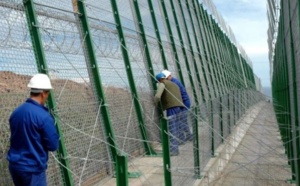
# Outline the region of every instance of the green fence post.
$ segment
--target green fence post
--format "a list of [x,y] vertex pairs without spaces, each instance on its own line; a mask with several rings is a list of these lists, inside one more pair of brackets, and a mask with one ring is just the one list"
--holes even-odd
[[[212,86],[209,85],[209,83],[207,84],[209,92],[209,100],[213,99],[216,95],[214,87],[216,87],[214,81],[213,76],[211,70],[211,64],[209,56],[208,42],[206,42],[207,36],[207,34],[205,26],[203,22],[203,11],[202,13],[203,8],[202,5],[200,6],[199,2],[195,0],[196,2],[193,1],[193,5],[195,10],[195,12],[198,18],[199,31],[201,36],[202,36],[201,43],[203,47],[204,51],[204,57],[206,61],[206,65],[207,67],[209,80]],[[204,71],[206,70],[204,69],[203,69]]]
[[[206,85],[207,91],[209,91],[209,89],[207,77],[208,77],[205,70],[203,61],[204,57],[201,56],[201,53],[200,44],[198,40],[199,39],[202,37],[202,32],[200,28],[200,23],[198,17],[198,13],[196,9],[195,2],[194,0],[190,0],[192,1],[192,7],[190,7],[188,0],[186,0],[186,7],[187,5],[189,15],[191,20],[193,20],[192,17],[192,13],[191,9],[195,10],[194,11],[194,16],[195,14],[194,20],[196,20],[196,23],[192,24],[193,31],[194,35],[194,39],[196,43],[197,50],[199,59],[200,60],[200,64],[202,68],[201,71],[203,74],[204,80]],[[203,94],[202,98],[203,97],[202,101],[204,104],[207,100],[204,94],[203,85],[202,88],[201,93]],[[197,28],[200,35],[198,37],[196,30],[197,30]],[[197,75],[199,75],[200,71],[199,72],[198,70]],[[209,98],[210,96],[210,94],[208,93]],[[199,26],[194,26],[197,24]],[[201,81],[200,82],[201,84]]]
[[[281,128],[283,127],[284,128],[288,127],[289,131],[288,130],[288,134],[284,134],[283,138],[287,138],[286,141],[288,141],[287,155],[288,155],[290,162],[292,173],[292,177],[291,182],[297,181],[296,180],[296,164],[295,159],[296,161],[296,157],[294,154],[295,149],[293,147],[293,141],[294,137],[293,135],[294,131],[292,129],[292,117],[290,113],[291,113],[291,100],[289,80],[288,66],[287,63],[286,48],[284,44],[280,43],[279,43],[282,49],[282,53],[283,57],[282,61],[278,60],[282,65],[285,73],[285,77],[279,82],[276,83],[280,85],[280,89],[285,89],[284,93],[285,91],[286,98],[282,100],[282,95],[277,96],[277,98],[281,100],[280,105],[281,107],[281,104],[286,106],[282,112],[286,112],[287,122],[287,126],[281,126]],[[282,20],[282,32],[281,34],[282,38],[282,42],[286,43],[285,42],[285,38],[284,29],[283,24],[284,26],[283,18]],[[282,69],[278,69],[279,72]],[[284,122],[280,122],[280,124],[282,123]],[[281,111],[278,112],[281,113]]]
[[238,68],[239,70],[238,71],[240,75],[241,79],[242,77],[241,83],[242,81],[241,86],[240,88],[245,87],[247,88],[248,84],[247,86],[246,75],[244,71],[243,64],[243,59],[241,55],[242,54],[238,54],[238,62],[237,64],[239,68]]
[[[221,62],[220,60],[221,65],[223,65],[223,68],[220,69],[222,74],[224,83],[223,82],[224,86],[223,92],[224,90],[224,94],[223,98],[220,98],[221,103],[222,103],[220,108],[221,124],[221,131],[224,132],[224,128],[227,127],[230,134],[230,116],[229,112],[230,108],[229,101],[230,81],[229,77],[229,73],[227,72],[226,71],[225,67],[227,67],[223,64],[227,63],[230,63],[230,58],[229,53],[225,39],[226,35],[222,32],[221,28],[216,26],[218,39],[219,41],[219,49],[222,60]],[[223,100],[226,100],[228,104],[228,106],[223,106]],[[227,118],[226,123],[224,121],[223,123],[223,118]],[[222,138],[222,142],[224,142],[223,136],[225,135],[223,133]],[[226,111],[224,114],[224,110]],[[227,108],[227,112],[226,110]]]
[[209,62],[211,66],[211,71],[212,75],[214,78],[214,84],[215,94],[215,98],[219,97],[220,93],[219,92],[219,84],[218,77],[216,72],[216,68],[215,64],[217,59],[215,55],[215,51],[213,48],[212,33],[211,27],[210,26],[208,12],[205,10],[203,10],[203,14],[202,15],[204,27],[206,31],[205,37],[208,44],[209,56],[210,61]]
[[231,134],[231,108],[230,101],[231,97],[230,97],[229,93],[227,94],[228,98],[227,100],[228,106],[228,112],[227,116],[228,126],[228,133]]
[[[283,15],[281,14],[280,18],[280,22],[278,30],[279,30],[278,35],[278,40],[276,43],[276,50],[277,50],[274,57],[275,62],[274,63],[274,69],[273,78],[275,83],[274,86],[274,90],[276,90],[276,94],[274,91],[274,98],[279,102],[276,108],[276,113],[285,112],[287,112],[286,116],[287,118],[287,122],[289,129],[287,136],[286,135],[284,131],[285,125],[284,127],[281,121],[280,121],[282,116],[277,114],[277,117],[282,136],[284,141],[289,141],[288,144],[290,144],[286,147],[286,151],[289,161],[293,168],[294,164],[293,153],[290,153],[293,148],[292,147],[292,132],[290,124],[291,124],[290,119],[290,108],[289,101],[290,103],[288,84],[288,71],[286,59],[285,51],[284,48],[286,47],[281,45],[284,40],[284,27],[283,28],[284,22]],[[280,68],[284,69],[283,70],[283,74],[278,74],[278,69]],[[282,108],[278,105],[282,103],[284,108]],[[295,169],[291,170],[294,174]],[[285,94],[286,98],[282,98]],[[285,102],[286,100],[286,104],[284,104]],[[281,89],[281,91],[278,90]]]
[[[196,109],[200,106],[199,102],[198,97],[195,97],[196,106],[193,113],[194,115],[193,123],[194,123],[193,127],[194,141],[193,139],[194,147],[193,145],[194,157],[194,168],[195,176],[196,178],[200,178],[200,159],[199,142],[198,123],[198,109]],[[197,79],[198,84],[200,88],[202,100],[202,104],[204,101],[204,95],[203,88],[202,88],[198,69],[197,64],[194,53],[190,36],[188,31],[188,27],[186,21],[182,5],[180,1],[180,0],[176,1],[178,2],[183,18],[184,26],[185,26],[186,34],[188,40],[188,44],[190,48],[191,56],[192,54],[193,60],[194,68]],[[177,20],[177,16],[176,15],[174,10],[174,16],[176,16],[175,20]],[[170,4],[174,6],[172,2]],[[179,31],[179,35],[181,35],[180,33]],[[191,79],[193,78],[191,77],[190,77]],[[196,88],[195,86],[194,89]]]
[[226,66],[223,64],[228,63],[229,63],[229,55],[228,57],[229,52],[224,41],[225,34],[223,32],[220,27],[215,24],[216,34],[216,35],[218,39],[218,44],[220,56],[221,57],[219,63],[222,67],[219,68],[221,72],[223,79],[222,77],[223,83],[223,94],[224,94],[228,93],[229,89],[229,83],[228,79],[229,75],[228,72],[224,71],[227,69],[223,68]]
[[[218,26],[215,20],[214,20],[211,15],[209,20],[210,24],[210,26],[213,31],[212,34],[212,40],[214,43],[214,47],[213,51],[215,51],[215,56],[218,56],[215,63],[216,65],[216,71],[217,71],[216,75],[219,81],[219,104],[218,103],[219,108],[218,111],[220,131],[221,142],[224,142],[223,125],[223,116],[222,111],[223,113],[222,106],[223,108],[222,101],[222,95],[226,94],[225,93],[225,88],[224,75],[221,79],[222,71],[220,68],[220,64],[222,60],[221,57],[221,51],[220,46],[221,48],[220,40],[218,40],[218,34],[217,30]],[[217,137],[219,137],[218,135]]]
[[117,155],[116,160],[117,165],[116,168],[117,181],[115,182],[117,182],[117,186],[128,186],[128,159],[126,155]]
[[[148,70],[150,74],[150,78],[152,83],[152,87],[155,91],[157,89],[156,82],[155,78],[152,78],[156,76],[155,75],[153,69],[152,63],[151,56],[149,49],[145,32],[141,15],[139,8],[139,5],[137,0],[134,0],[133,2],[134,8],[134,12],[136,16],[137,20],[138,26],[139,31],[143,45],[145,48],[145,53],[146,59],[148,66]],[[150,149],[150,154],[153,155],[157,155],[157,153],[153,151],[155,150]],[[163,112],[160,111],[159,115],[163,116]]]
[[[299,131],[299,124],[298,105],[298,100],[297,89],[298,91],[297,82],[297,72],[295,60],[295,54],[297,54],[295,50],[293,33],[292,29],[294,25],[292,25],[292,21],[289,21],[290,41],[291,41],[290,46],[291,44],[291,68],[291,76],[292,80],[290,86],[292,86],[292,92],[294,104],[293,110],[295,115],[293,116],[294,120],[295,129],[296,137],[299,137],[300,132]],[[300,143],[299,139],[295,139],[294,137],[296,145],[294,151],[296,152],[295,157],[296,157],[295,161],[296,165],[296,184],[300,186],[300,158],[299,160],[300,154]],[[288,1],[289,19],[290,20],[292,20],[292,16],[290,12],[290,1]],[[300,17],[299,15],[300,11],[300,6],[298,3],[298,20]],[[300,21],[297,22],[300,23]],[[298,29],[300,28],[299,26]]]
[[[160,35],[160,33],[155,14],[155,9],[154,11],[152,0],[148,0],[147,2],[148,2],[149,9],[151,17],[155,31],[156,38],[158,42],[159,49],[163,64],[164,69],[168,69],[168,66],[164,49]],[[163,112],[160,110],[158,110],[160,117],[161,118],[165,117],[164,116]],[[159,120],[161,126],[162,126],[164,121],[162,121],[162,119]]]
[[[177,31],[181,45],[181,48],[184,56],[185,62],[188,72],[190,82],[192,87],[193,93],[195,100],[195,104],[197,108],[199,105],[198,95],[197,94],[196,89],[192,75],[187,55],[183,38],[181,31],[180,25],[177,17],[176,10],[174,4],[172,0],[170,0],[171,7],[172,9],[173,15],[175,22]],[[188,44],[186,44],[190,46],[190,50],[192,55],[194,57],[194,53],[192,47],[191,41],[189,35],[187,26],[185,21],[181,3],[178,0],[183,18],[184,25],[187,32]],[[195,68],[197,67],[195,59],[193,58],[194,62]],[[199,157],[194,157],[196,158],[195,161],[199,161]],[[198,124],[196,123],[195,123],[196,125]],[[198,83],[200,83],[199,81]]]
[[180,79],[184,87],[185,85],[185,83],[183,75],[181,69],[181,67],[178,54],[177,51],[175,42],[173,33],[170,22],[169,20],[167,11],[164,0],[160,0],[161,5],[162,7],[162,11],[165,18],[165,21],[168,32],[169,33],[168,36],[171,43],[172,48],[175,61],[179,75],[179,79]]
[[129,56],[126,45],[125,37],[124,35],[119,13],[116,0],[111,0],[111,4],[115,21],[119,39],[121,44],[121,49],[125,66],[128,79],[131,91],[132,97],[134,101],[134,105],[136,109],[136,113],[138,118],[139,126],[143,141],[144,148],[147,155],[155,154],[155,151],[151,148],[146,131],[144,117],[143,119],[142,109],[140,104],[138,95],[134,79],[131,67]]
[[[285,50],[285,45],[282,44],[283,41],[285,44],[284,33],[284,27],[283,16],[281,16],[282,18],[282,23],[280,27],[279,28],[283,29],[279,33],[278,37],[281,38],[281,42],[278,41],[278,49],[280,46],[281,58],[277,60],[278,66],[280,65],[275,72],[282,71],[282,74],[278,73],[279,75],[274,77],[278,78],[277,79],[276,86],[278,87],[277,90],[277,97],[275,94],[274,97],[278,100],[279,100],[278,113],[285,113],[285,120],[281,120],[282,115],[280,114],[280,123],[279,121],[281,132],[282,130],[283,139],[285,139],[285,143],[287,143],[286,148],[286,153],[288,157],[289,163],[291,166],[292,173],[292,178],[291,180],[292,182],[296,180],[296,165],[295,161],[296,157],[294,156],[293,139],[293,133],[291,119],[291,113],[290,115],[291,109],[290,99],[289,82],[288,80],[289,78],[286,52]],[[284,130],[285,128],[289,129],[285,132]],[[282,104],[283,108],[281,106]]]
[[148,66],[148,72],[149,70],[150,78],[152,83],[152,87],[155,91],[157,88],[156,83],[157,83],[154,77],[155,77],[155,75],[153,69],[152,63],[151,56],[149,49],[147,40],[142,18],[139,8],[138,0],[133,0],[134,9],[133,13],[135,14],[137,24],[139,31],[139,35],[140,35],[145,52],[146,61]]
[[[289,74],[287,56],[286,48],[285,43],[286,42],[285,37],[285,31],[284,27],[285,25],[284,18],[283,9],[281,9],[280,17],[279,32],[278,37],[280,38],[281,42],[277,42],[277,48],[281,48],[282,55],[282,59],[277,59],[277,63],[279,63],[280,67],[278,66],[277,70],[276,71],[278,75],[276,86],[277,87],[276,94],[274,94],[274,98],[278,101],[279,106],[276,108],[278,108],[277,112],[279,113],[278,118],[279,123],[281,129],[287,127],[282,125],[283,123],[281,112],[287,112],[287,125],[288,123],[289,133],[286,135],[283,130],[283,138],[289,141],[289,144],[287,148],[287,156],[289,157],[292,173],[292,178],[289,182],[295,182],[297,179],[297,171],[295,151],[296,149],[293,148],[294,138],[295,136],[292,134],[296,131],[293,131],[292,126],[292,117],[290,113],[291,113],[291,96],[289,80]],[[283,67],[285,73],[285,77],[283,78],[279,78],[279,73],[278,72],[282,70],[281,67]],[[282,98],[283,94],[281,93],[284,91],[286,95],[286,99]],[[285,104],[287,108],[282,108]],[[281,6],[283,6],[283,2],[281,2]],[[273,77],[274,79],[274,74]]]
[[[214,134],[215,130],[214,123],[214,106],[213,97],[211,97],[211,98],[208,105],[209,105],[209,121],[211,129],[211,156],[213,157],[215,154],[215,143]],[[199,3],[198,6],[198,7],[200,11],[201,19],[203,21],[204,25],[203,24],[205,34],[204,34],[206,38],[207,36],[208,41],[210,41],[208,26],[206,22],[207,21],[206,16],[207,16],[207,12],[205,11],[203,11],[203,7],[200,7]],[[213,84],[214,88],[213,87],[214,91],[215,98],[219,97],[219,93],[217,89],[218,88],[217,83],[215,78],[215,84]],[[215,72],[214,70],[209,70],[211,75],[211,76],[216,77]],[[208,58],[210,59],[209,61],[212,66],[214,66],[213,58],[212,57]],[[210,44],[208,47],[209,54],[212,55],[212,52]],[[206,56],[208,56],[207,54]]]
[[150,12],[151,17],[155,31],[157,41],[158,39],[158,44],[160,51],[160,52],[162,59],[163,65],[165,69],[168,69],[167,61],[166,58],[163,45],[162,44],[162,40],[161,40],[159,28],[157,23],[155,15],[155,11],[153,7],[152,0],[147,0]]
[[79,22],[81,25],[81,29],[82,37],[84,38],[83,43],[83,47],[85,47],[86,48],[85,53],[87,62],[87,66],[90,67],[88,71],[91,81],[91,82],[95,88],[96,93],[95,93],[98,100],[99,104],[101,104],[100,110],[102,118],[103,118],[106,135],[106,141],[108,142],[111,154],[112,154],[113,161],[116,162],[116,156],[118,155],[117,148],[117,144],[115,143],[116,139],[115,140],[114,132],[110,118],[109,110],[107,106],[104,91],[102,85],[101,78],[97,61],[97,58],[95,53],[93,44],[92,35],[90,34],[90,30],[88,22],[87,13],[85,7],[84,1],[78,0],[76,2],[77,4],[73,6],[78,8],[79,9],[74,11],[78,11],[78,18]]
[[168,122],[167,118],[163,118],[162,120],[162,124],[161,128],[162,132],[162,139],[163,159],[164,177],[165,186],[172,186],[172,177],[170,169],[171,169],[170,151],[169,131],[168,126]]
[[215,78],[215,84],[216,98],[218,98],[221,94],[220,90],[221,84],[220,86],[221,81],[219,80],[219,76],[217,72],[217,66],[216,64],[218,59],[217,56],[215,45],[213,38],[213,32],[211,20],[211,15],[210,17],[208,13],[205,9],[203,16],[204,16],[204,20],[203,21],[207,29],[207,37],[209,44],[210,55],[211,61],[210,60],[212,67],[212,71],[213,75]]
[[[181,2],[180,0],[177,0],[180,10],[182,16],[182,20],[184,24],[184,27],[186,31],[185,33],[187,38],[187,44],[189,47],[189,49],[193,59],[194,71],[195,75],[196,73],[197,83],[200,89],[202,100],[204,99],[204,94],[203,90],[201,86],[201,82],[200,77],[198,72],[199,72],[197,65],[196,59],[195,58],[195,54],[191,40],[190,34],[189,33],[189,29],[187,25],[186,20]],[[182,42],[182,49],[185,50],[184,44],[183,41],[183,37],[180,30],[181,29],[179,23],[178,19],[176,14],[177,14],[175,9],[173,1],[170,1],[171,5],[171,6],[173,9],[173,13],[177,27],[179,37]],[[192,75],[192,74],[189,63],[188,65],[187,63],[188,72],[190,76],[190,80],[192,81],[193,90],[197,88],[195,87],[194,82]],[[198,107],[200,102],[198,99],[198,96],[195,90],[196,98],[195,96],[196,107]]]
[[221,95],[219,99],[220,105],[219,106],[219,110],[220,116],[219,114],[220,120],[220,124],[219,122],[220,125],[220,129],[221,141],[223,144],[224,140],[224,135],[223,120],[223,116],[222,111],[223,113],[223,109],[222,106],[223,108],[222,103],[222,97]]
[[[36,15],[34,5],[32,0],[23,0],[23,3],[25,11],[28,26],[31,38],[33,48],[36,60],[38,71],[38,72],[46,74],[48,74],[48,69],[40,34]],[[61,164],[60,167],[65,185],[70,186],[74,185],[73,179],[70,171],[69,163],[67,157],[67,152],[65,146],[63,134],[61,130],[61,125],[58,117],[55,113],[57,113],[56,104],[55,98],[52,90],[51,89],[50,94],[47,103],[47,104],[49,108],[54,114],[55,122],[56,120],[56,126],[58,133],[60,137],[58,153],[58,159]]]
[[218,80],[219,97],[224,94],[225,91],[224,90],[225,84],[223,80],[223,78],[221,78],[222,72],[220,68],[220,64],[222,60],[221,58],[221,54],[220,49],[221,46],[218,39],[218,32],[216,31],[218,26],[216,22],[213,18],[211,14],[209,17],[209,25],[211,29],[211,41],[213,44],[213,51],[215,58],[214,57],[215,64],[216,76]]
[[[230,109],[232,108],[230,103],[231,98],[230,93],[234,87],[234,83],[233,82],[230,78],[229,74],[227,73],[226,72],[227,76],[226,77],[227,81],[227,85],[228,89],[227,93],[228,99],[228,112],[227,116],[228,124],[229,134],[231,134],[231,125],[232,127],[231,118],[232,118],[231,115],[232,110]],[[229,68],[233,65],[232,64],[231,58],[232,60],[231,43],[229,41],[228,37],[223,33],[222,35],[223,35],[222,39],[224,43],[225,47],[227,50],[227,63],[223,66],[227,69],[225,70],[233,69]]]

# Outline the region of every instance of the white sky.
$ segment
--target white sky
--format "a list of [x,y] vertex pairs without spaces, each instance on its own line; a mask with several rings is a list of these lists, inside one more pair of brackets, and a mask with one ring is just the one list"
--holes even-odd
[[254,72],[261,80],[263,86],[270,86],[270,72],[268,56],[267,29],[268,29],[267,8],[267,0],[212,0],[217,8],[219,12],[223,17],[226,22],[232,29],[234,33],[238,43],[244,48],[248,56],[251,60],[253,64],[253,68]]

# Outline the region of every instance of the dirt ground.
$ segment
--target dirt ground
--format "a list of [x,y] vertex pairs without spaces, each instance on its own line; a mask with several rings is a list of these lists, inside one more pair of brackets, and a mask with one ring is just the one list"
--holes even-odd
[[30,78],[30,76],[16,74],[12,72],[6,71],[0,71],[0,93],[20,92],[21,92],[27,89],[27,84]]

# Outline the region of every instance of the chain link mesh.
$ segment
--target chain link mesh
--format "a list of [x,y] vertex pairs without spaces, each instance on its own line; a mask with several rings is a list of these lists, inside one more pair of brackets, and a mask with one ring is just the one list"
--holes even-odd
[[[143,172],[142,176],[136,180],[140,186],[146,182],[155,186],[157,179],[147,179],[156,174],[161,175],[159,179],[162,183],[163,172],[162,158],[152,163],[153,159],[144,160],[146,154],[144,142],[151,144],[157,153],[161,152],[161,127],[159,121],[161,119],[153,102],[153,96],[156,90],[152,85],[154,78],[150,73],[147,61],[151,63],[155,74],[164,69],[160,44],[163,48],[168,68],[178,80],[182,72],[185,87],[192,103],[192,108],[181,112],[175,116],[178,124],[170,128],[169,138],[178,143],[179,155],[171,157],[172,165],[169,169],[172,173],[173,185],[190,185],[196,182],[195,174],[201,174],[216,150],[230,135],[238,120],[242,118],[248,108],[263,98],[254,90],[239,90],[245,80],[235,67],[222,60],[211,51],[218,44],[217,37],[212,40],[214,21],[207,22],[199,18],[199,9],[194,10],[192,0],[174,2],[176,17],[179,23],[178,29],[172,9],[171,1],[164,1],[172,31],[172,37],[168,31],[160,0],[152,1],[154,13],[159,30],[161,42],[157,37],[147,0],[138,1],[139,10],[142,15],[142,23],[137,22],[134,12],[133,1],[117,1],[126,47],[122,45],[118,34],[120,25],[116,25],[111,1],[101,0],[83,0],[90,32],[85,31],[79,21],[83,13],[78,11],[78,0],[63,1],[55,0],[50,1],[34,0],[33,2],[38,24],[33,25],[39,32],[47,66],[42,67],[49,75],[54,89],[55,107],[51,111],[62,131],[61,137],[66,154],[58,152],[50,153],[47,174],[48,185],[66,185],[68,181],[61,171],[69,171],[75,185],[95,185],[116,184],[114,177],[116,173],[114,158],[107,140],[110,136],[106,136],[105,117],[101,111],[104,107],[108,109],[108,115],[114,134],[117,153],[127,155],[129,160],[128,168],[130,172]],[[0,122],[0,185],[12,185],[5,156],[9,148],[9,126],[8,119],[12,111],[28,97],[27,81],[38,71],[36,59],[26,16],[25,8],[22,0],[1,0],[0,5],[0,14],[3,18],[0,22]],[[90,64],[89,52],[94,52],[102,85],[97,85],[92,72],[96,67]],[[143,24],[150,55],[150,60],[145,57],[146,48],[141,39],[141,34],[137,24]],[[102,86],[106,100],[101,99],[97,92],[97,86]],[[87,37],[91,37],[94,51],[89,51],[86,43]],[[195,157],[199,150],[200,167],[195,167]],[[151,176],[142,171],[149,168],[156,169]],[[65,167],[59,159],[67,160],[70,167]],[[139,121],[139,108],[144,121]],[[148,135],[148,139],[143,139],[142,131]],[[128,64],[125,60],[124,51],[128,54]],[[130,82],[130,74],[134,78],[134,83]],[[141,125],[145,125],[146,131],[141,130]],[[230,77],[225,76],[224,71],[228,71]],[[225,85],[223,79],[228,80],[229,85]],[[178,132],[172,133],[175,126]],[[170,42],[171,36],[176,43]],[[198,137],[199,146],[195,145]],[[139,104],[134,104],[136,98]],[[168,123],[173,122],[170,117]],[[199,105],[195,104],[198,98]],[[178,54],[178,60],[174,57]]]

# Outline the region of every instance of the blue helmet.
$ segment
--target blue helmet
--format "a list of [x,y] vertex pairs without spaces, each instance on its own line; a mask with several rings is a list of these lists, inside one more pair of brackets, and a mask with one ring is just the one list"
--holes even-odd
[[162,73],[158,73],[156,76],[156,80],[158,81],[162,78],[166,78],[166,76]]

